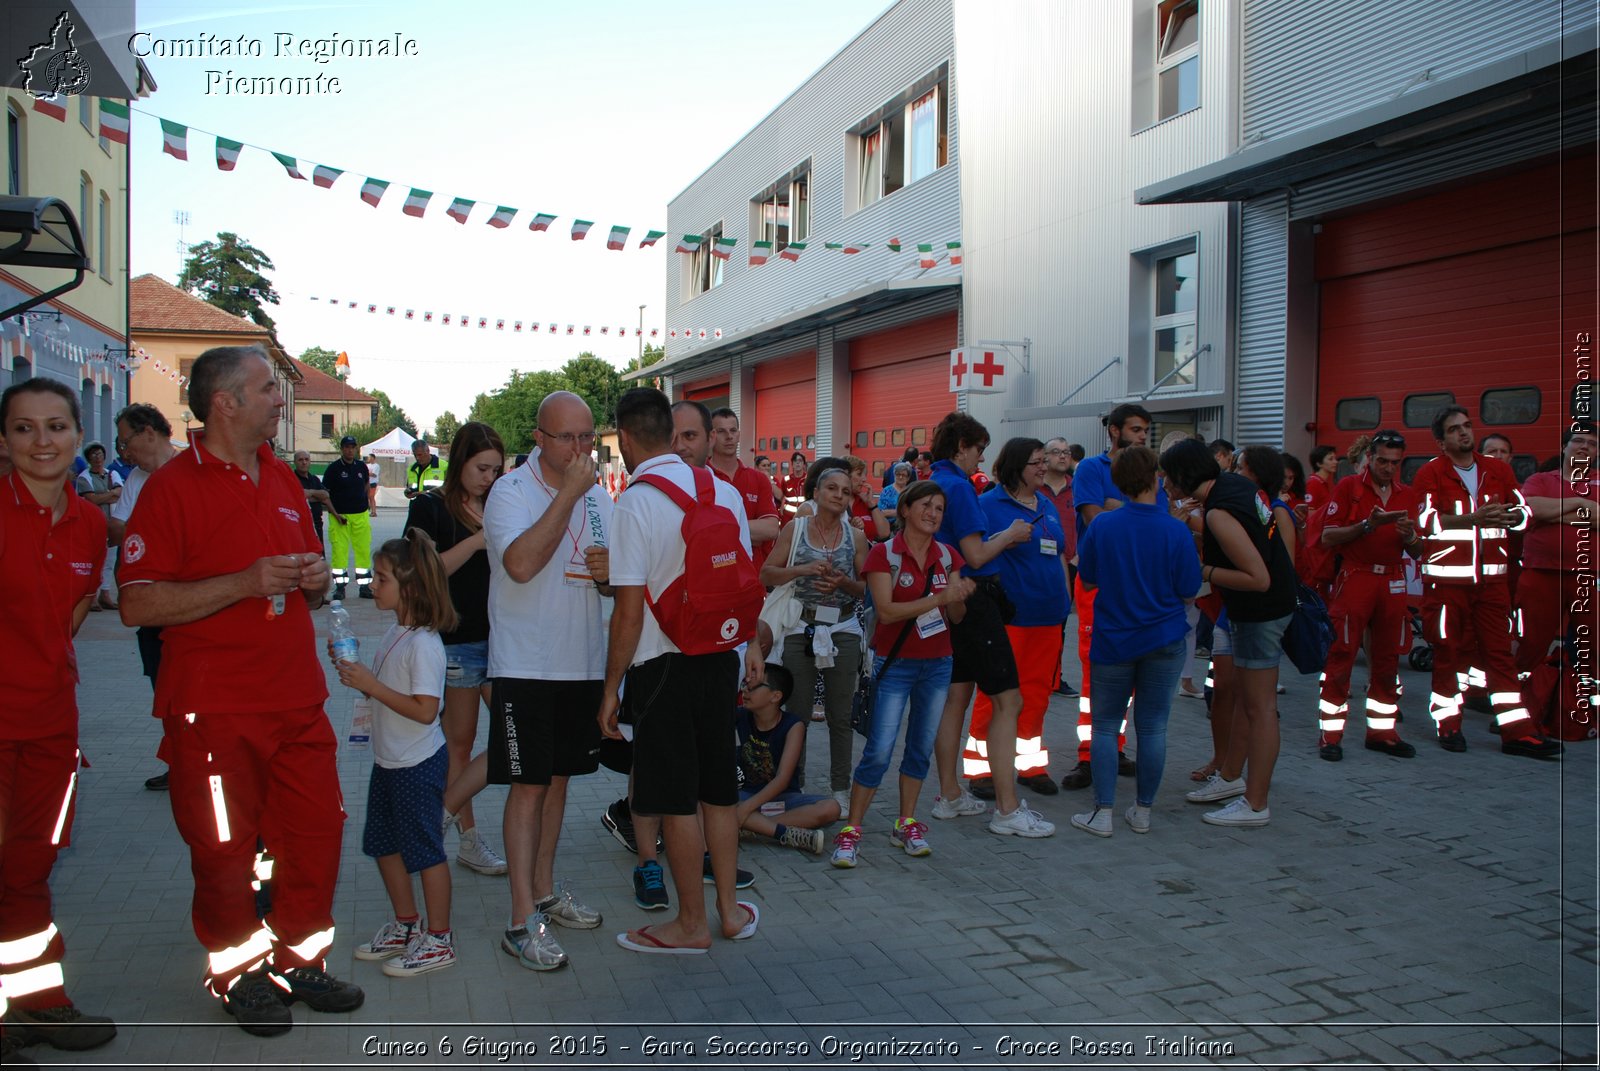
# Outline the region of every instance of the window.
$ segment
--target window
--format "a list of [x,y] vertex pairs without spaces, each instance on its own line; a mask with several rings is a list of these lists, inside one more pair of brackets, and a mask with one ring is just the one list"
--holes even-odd
[[1538,470],[1538,460],[1534,455],[1524,454],[1514,454],[1511,461],[1514,474],[1519,483],[1523,483]]
[[816,442],[815,435],[807,435],[805,438],[805,448],[814,450],[816,447]]
[[1199,0],[1161,0],[1156,9],[1156,63],[1157,103],[1155,119],[1160,121],[1199,107]]
[[[1428,456],[1422,456],[1414,455],[1405,457],[1402,463],[1400,478],[1401,482],[1408,484],[1414,482],[1416,475],[1425,464],[1432,459]],[[1341,474],[1349,474],[1342,470],[1349,469],[1348,462],[1341,462]]]
[[891,435],[891,444],[898,447],[904,447],[906,444],[906,431],[902,428],[897,428],[892,430]]
[[80,173],[80,200],[78,217],[86,252],[93,247],[91,242],[92,218],[90,213],[93,202],[93,183],[86,173]]
[[1378,427],[1381,414],[1381,403],[1377,397],[1344,398],[1335,405],[1335,424],[1341,430],[1374,429]]
[[699,249],[691,257],[690,298],[722,284],[725,261],[712,255],[716,240],[723,235],[723,224],[720,222],[704,232]]
[[1403,422],[1408,427],[1420,428],[1429,427],[1435,414],[1441,409],[1455,403],[1455,398],[1452,392],[1434,392],[1406,396],[1403,403]]
[[334,419],[334,415],[330,413],[321,414],[321,437],[325,439],[333,439],[335,432]]
[[1481,395],[1480,408],[1481,419],[1484,424],[1505,425],[1532,424],[1538,421],[1541,411],[1541,396],[1537,387],[1514,387],[1486,391]]
[[855,444],[857,448],[864,449],[868,447],[869,441],[869,433],[865,431],[857,431],[855,438]]
[[78,96],[79,104],[79,121],[86,130],[94,131],[92,112],[92,98],[87,94]]
[[15,103],[8,103],[7,112],[7,194],[19,197],[23,192],[23,182],[22,153],[23,143],[22,132],[23,116]]
[[928,433],[926,427],[916,427],[912,429],[911,445],[920,447],[926,445],[928,441]]
[[179,403],[186,405],[189,401],[188,390],[188,383],[191,377],[192,369],[197,357],[180,358],[179,375],[180,373],[179,396]]
[[772,243],[771,254],[778,254],[792,242],[806,242],[809,230],[809,161],[788,176],[771,185],[760,195],[752,200],[751,231],[753,241],[767,241]]
[[1196,384],[1196,364],[1192,359],[1198,348],[1197,312],[1198,272],[1198,254],[1191,246],[1189,250],[1158,258],[1154,262],[1155,306],[1153,322],[1152,384],[1165,388],[1192,387]]
[[108,194],[102,193],[100,198],[98,222],[98,241],[99,275],[108,282],[110,278],[110,259],[109,252],[110,230],[110,200]]
[[846,177],[846,188],[853,201],[846,207],[855,211],[936,172],[948,162],[948,87],[947,66],[941,66],[857,125],[851,136],[853,152],[847,162],[854,174]]

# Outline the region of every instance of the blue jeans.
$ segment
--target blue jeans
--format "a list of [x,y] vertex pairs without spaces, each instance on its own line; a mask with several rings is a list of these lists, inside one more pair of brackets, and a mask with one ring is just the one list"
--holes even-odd
[[909,705],[910,712],[905,745],[899,770],[902,775],[919,780],[925,779],[929,769],[933,746],[950,683],[953,660],[950,656],[927,659],[897,657],[885,673],[881,672],[885,658],[875,654],[872,673],[875,679],[874,708],[870,736],[853,777],[854,783],[873,789],[880,787]]
[[1136,803],[1150,807],[1161,782],[1165,761],[1167,720],[1184,663],[1185,640],[1180,639],[1127,662],[1108,664],[1094,663],[1090,684],[1093,719],[1090,760],[1096,807],[1114,806],[1117,771],[1117,738],[1121,720],[1131,696],[1134,700],[1133,715],[1137,738],[1136,767]]

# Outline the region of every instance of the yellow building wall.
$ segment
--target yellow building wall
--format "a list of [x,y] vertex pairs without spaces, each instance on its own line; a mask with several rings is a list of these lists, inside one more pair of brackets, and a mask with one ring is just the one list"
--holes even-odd
[[197,425],[188,409],[182,385],[157,368],[158,362],[165,370],[182,368],[182,361],[195,359],[208,349],[221,344],[217,336],[142,335],[135,332],[131,340],[143,348],[148,355],[137,372],[131,375],[130,392],[131,403],[153,404],[166,417],[173,428],[173,440],[187,443],[186,424]]
[[[99,137],[99,98],[69,96],[65,123],[33,110],[33,99],[26,92],[6,89],[6,109],[21,120],[21,196],[53,196],[65,201],[78,221],[92,265],[79,287],[59,297],[56,302],[79,312],[118,333],[126,333],[128,271],[127,146],[108,141],[103,149]],[[11,273],[40,290],[49,290],[71,277],[60,271],[8,268]],[[90,211],[88,220],[81,216],[81,182],[86,176],[89,184]],[[11,164],[8,138],[0,138],[0,155],[4,155],[4,168],[0,175],[9,176]],[[106,243],[101,247],[101,197],[106,197]],[[87,101],[88,129],[80,119],[81,101]]]
[[335,435],[342,435],[345,426],[368,425],[376,421],[377,408],[369,403],[352,402],[347,406],[340,402],[296,400],[294,409],[295,441],[299,447],[311,453],[314,460],[324,458],[330,461],[339,454],[337,446],[322,433],[323,415],[332,415]]

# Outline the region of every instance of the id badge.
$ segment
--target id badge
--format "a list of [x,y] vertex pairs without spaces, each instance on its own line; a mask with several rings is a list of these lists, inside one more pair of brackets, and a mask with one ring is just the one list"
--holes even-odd
[[591,575],[570,565],[564,574],[564,583],[568,586],[583,588],[591,588],[596,586]]
[[1059,554],[1058,544],[1056,540],[1049,538],[1041,538],[1040,543],[1040,553],[1046,556],[1055,557]]
[[835,606],[820,605],[814,608],[814,618],[816,624],[830,626],[836,624],[840,618],[840,609]]
[[1402,578],[1398,579],[1391,579],[1389,582],[1389,593],[1392,595],[1404,595],[1406,592],[1406,581]]
[[936,608],[916,617],[916,625],[919,638],[927,639],[946,631],[946,624],[942,612]]

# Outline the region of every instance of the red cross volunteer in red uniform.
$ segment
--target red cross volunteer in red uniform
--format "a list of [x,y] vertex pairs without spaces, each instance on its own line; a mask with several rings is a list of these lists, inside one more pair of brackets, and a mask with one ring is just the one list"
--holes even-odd
[[738,455],[740,425],[738,415],[730,408],[720,408],[712,412],[711,452],[708,461],[709,467],[716,477],[733,485],[740,495],[749,526],[752,545],[752,558],[758,569],[769,554],[780,530],[779,513],[772,489],[772,482],[759,470],[744,464]]
[[[335,761],[336,739],[322,706],[328,694],[317,656],[311,611],[325,598],[331,581],[299,482],[270,448],[285,403],[265,353],[251,347],[212,349],[196,360],[190,379],[190,407],[205,426],[187,453],[152,474],[127,525],[122,557],[122,617],[126,624],[161,626],[164,651],[156,686],[155,713],[162,721],[174,819],[192,855],[194,929],[210,955],[206,984],[247,1032],[264,1036],[281,1033],[292,1026],[289,1005],[298,1000],[319,1011],[348,1011],[362,1004],[361,989],[328,976],[323,967],[335,935],[331,907],[340,858],[343,811]],[[272,909],[264,920],[257,918],[252,882],[258,836],[274,860]]]
[[1487,685],[1503,752],[1549,759],[1561,753],[1561,744],[1544,737],[1524,706],[1511,654],[1508,533],[1527,527],[1529,512],[1510,466],[1473,450],[1473,426],[1465,409],[1450,405],[1435,415],[1431,429],[1443,452],[1420,469],[1412,486],[1421,501],[1419,527],[1427,543],[1421,559],[1424,584],[1423,624],[1435,652],[1429,712],[1436,724],[1441,746],[1454,753],[1466,750],[1461,708],[1468,684]]
[[6,654],[6,670],[0,674],[0,1010],[4,1016],[3,1064],[30,1062],[16,1050],[39,1040],[61,1049],[84,1050],[109,1042],[117,1033],[108,1018],[82,1015],[66,996],[62,966],[65,944],[53,920],[49,878],[59,849],[69,842],[78,765],[77,661],[72,638],[87,615],[106,555],[106,521],[101,511],[68,488],[68,480],[82,435],[79,405],[71,388],[37,377],[11,387],[0,398],[0,428],[14,468],[0,479],[0,642]]

